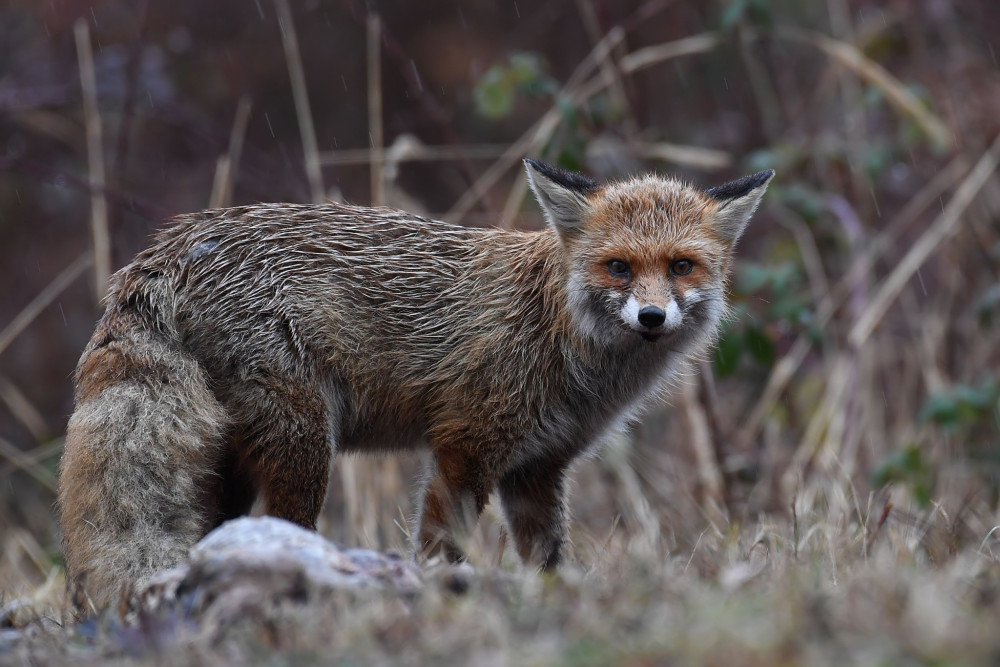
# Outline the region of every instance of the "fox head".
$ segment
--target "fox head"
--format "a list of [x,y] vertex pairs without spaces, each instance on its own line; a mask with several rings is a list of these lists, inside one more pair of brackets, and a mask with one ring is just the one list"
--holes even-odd
[[569,311],[576,327],[584,335],[606,344],[627,344],[632,341],[665,344],[674,349],[713,336],[726,310],[725,289],[734,247],[761,199],[775,171],[769,169],[704,191],[674,179],[648,175],[601,185],[580,174],[564,171],[530,159],[525,162],[530,185],[548,221],[557,234],[567,262]]

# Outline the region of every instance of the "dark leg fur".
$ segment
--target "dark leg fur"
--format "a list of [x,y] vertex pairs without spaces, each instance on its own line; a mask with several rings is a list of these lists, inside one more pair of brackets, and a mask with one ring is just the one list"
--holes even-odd
[[566,540],[566,511],[565,507],[566,465],[561,462],[539,462],[516,469],[509,473],[501,480],[499,488],[502,505],[518,553],[526,563],[538,565],[544,570],[554,569],[559,563]]
[[428,476],[421,508],[417,536],[417,549],[423,555],[428,557],[441,553],[450,563],[465,560],[466,556],[460,544],[474,527],[487,502],[492,486],[481,463],[472,455],[451,451],[437,454],[433,468]]
[[238,389],[242,404],[238,412],[245,433],[242,455],[264,499],[266,513],[314,529],[326,495],[333,445],[329,442],[326,404],[318,391],[305,390],[283,379],[266,376],[253,378]]
[[219,477],[213,501],[218,509],[217,518],[213,526],[217,526],[226,521],[249,514],[258,494],[258,490],[251,477],[241,464],[237,456],[238,445],[230,445],[230,450],[217,470]]

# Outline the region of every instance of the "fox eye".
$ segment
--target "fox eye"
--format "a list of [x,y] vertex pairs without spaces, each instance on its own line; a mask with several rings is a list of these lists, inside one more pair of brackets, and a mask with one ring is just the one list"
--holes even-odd
[[608,266],[609,272],[614,276],[620,278],[629,278],[631,274],[630,266],[625,262],[621,260],[616,259],[609,261]]
[[695,264],[691,260],[685,259],[680,259],[671,262],[669,269],[671,274],[675,276],[684,276],[690,274]]

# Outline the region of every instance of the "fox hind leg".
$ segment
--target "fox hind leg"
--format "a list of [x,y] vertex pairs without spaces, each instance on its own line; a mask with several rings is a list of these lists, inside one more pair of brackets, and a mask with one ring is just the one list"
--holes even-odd
[[240,388],[241,407],[238,411],[245,433],[241,447],[264,501],[266,513],[314,530],[326,496],[330,465],[334,451],[328,418],[329,408],[321,392],[305,389],[282,378],[264,376],[252,378]]

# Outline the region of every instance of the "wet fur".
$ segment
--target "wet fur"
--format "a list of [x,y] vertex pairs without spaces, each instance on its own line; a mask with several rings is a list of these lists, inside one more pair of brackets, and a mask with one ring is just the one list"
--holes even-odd
[[[118,601],[131,585],[183,559],[189,547],[219,522],[248,512],[259,493],[267,513],[313,528],[325,498],[330,465],[335,453],[428,447],[433,454],[417,518],[416,547],[460,559],[462,536],[497,489],[518,552],[526,561],[548,568],[560,562],[565,541],[566,467],[672,377],[679,363],[708,345],[725,308],[723,291],[732,243],[709,238],[714,216],[725,202],[671,180],[651,177],[581,193],[592,213],[571,232],[553,227],[536,233],[462,228],[397,211],[337,205],[257,205],[182,216],[112,280],[107,309],[77,367],[76,409],[70,421],[61,469],[59,499],[69,581],[78,606],[100,608]],[[624,240],[643,256],[688,236],[713,267],[705,287],[680,306],[687,319],[683,327],[650,343],[613,318],[621,307],[593,267]]]

